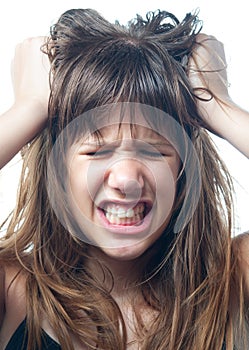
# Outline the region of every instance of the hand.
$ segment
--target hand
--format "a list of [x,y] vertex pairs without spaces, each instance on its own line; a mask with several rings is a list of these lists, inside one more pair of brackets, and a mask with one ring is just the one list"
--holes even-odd
[[215,37],[202,34],[197,35],[197,42],[190,59],[188,67],[189,73],[189,78],[197,96],[197,102],[200,114],[205,122],[208,129],[217,135],[225,139],[232,144],[245,155],[249,158],[249,113],[240,107],[233,101],[229,95],[226,67],[227,65],[223,45]]
[[223,44],[214,37],[203,34],[199,34],[196,39],[196,45],[194,49],[191,57],[189,61],[189,77],[191,81],[193,87],[199,89],[199,96],[202,97],[201,92],[201,88],[210,90],[213,95],[218,98],[222,100],[226,100],[229,98],[228,89],[227,74],[226,70],[227,66],[224,48]]
[[195,92],[199,109],[203,118],[207,123],[212,131],[216,132],[217,115],[220,115],[220,109],[223,108],[225,109],[228,104],[232,103],[228,90],[227,72],[226,69],[227,65],[225,55],[223,44],[214,37],[203,34],[199,34],[197,37],[196,44],[189,62],[188,68],[189,72],[189,76],[192,86],[195,90]]
[[38,38],[27,39],[16,47],[15,55],[12,64],[12,78],[15,98],[13,106],[6,112],[0,116],[0,169],[26,144],[29,142],[45,127],[48,115],[48,103],[50,91],[49,84],[49,74],[50,66],[48,56],[41,51],[41,47],[45,42],[45,37],[36,37]]
[[39,111],[39,117],[46,119],[47,117],[47,109],[50,90],[49,85],[49,75],[50,65],[48,56],[41,51],[41,47],[45,43],[46,37],[36,37],[34,38],[27,39],[16,47],[15,54],[12,64],[12,80],[14,91],[15,102],[14,103],[15,106],[30,106],[35,107],[37,112]]

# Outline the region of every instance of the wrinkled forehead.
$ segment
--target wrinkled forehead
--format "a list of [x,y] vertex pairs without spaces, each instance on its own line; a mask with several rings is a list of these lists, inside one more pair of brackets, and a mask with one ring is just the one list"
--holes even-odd
[[184,129],[175,119],[165,112],[154,107],[138,103],[124,102],[101,106],[86,112],[74,119],[70,122],[61,134],[60,139],[60,143],[65,151],[73,144],[80,142],[81,143],[90,138],[103,141],[103,137],[106,142],[120,139],[121,138],[134,138],[146,141],[149,139],[165,140],[173,146],[177,150],[179,154],[185,154],[190,140]]
[[156,108],[138,103],[117,103],[99,107],[93,110],[87,112],[77,118],[77,132],[81,139],[86,139],[95,137],[113,140],[124,138],[133,138],[141,140],[146,139],[165,139],[174,144],[178,144],[178,138],[182,138],[178,130],[180,127],[178,123],[170,116],[164,112]]
[[154,141],[158,143],[166,142],[170,144],[170,142],[165,135],[161,135],[148,125],[143,125],[133,122],[128,122],[122,121],[118,123],[112,123],[111,125],[105,126],[99,129],[94,132],[87,134],[81,139],[81,143],[88,142],[95,143],[99,143],[103,142],[106,144],[111,143],[115,141],[128,140],[135,141],[133,140],[140,141]]

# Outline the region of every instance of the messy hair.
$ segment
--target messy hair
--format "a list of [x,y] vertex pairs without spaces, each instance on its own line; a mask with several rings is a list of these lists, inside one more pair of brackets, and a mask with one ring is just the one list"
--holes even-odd
[[[45,49],[51,61],[51,94],[49,104],[49,122],[45,130],[33,140],[25,154],[17,204],[4,239],[1,244],[0,260],[10,263],[15,262],[27,271],[27,297],[28,350],[32,350],[41,344],[41,329],[40,312],[44,312],[57,336],[63,350],[73,349],[71,335],[75,336],[92,349],[125,350],[127,346],[127,334],[122,314],[117,304],[110,294],[87,268],[88,244],[77,239],[60,222],[54,212],[48,197],[47,180],[47,165],[52,148],[62,131],[78,116],[97,107],[124,102],[138,103],[151,106],[168,114],[185,130],[194,147],[198,163],[186,149],[177,186],[177,195],[171,219],[165,231],[151,249],[148,262],[136,284],[137,293],[156,313],[149,325],[145,324],[136,307],[136,297],[133,301],[137,333],[140,349],[177,350],[208,349],[222,349],[225,340],[228,350],[232,350],[234,328],[231,303],[231,289],[234,263],[231,247],[232,217],[232,184],[228,171],[217,153],[197,108],[196,96],[188,78],[188,61],[196,44],[196,36],[202,28],[197,13],[188,13],[181,22],[171,13],[164,11],[149,12],[144,19],[138,15],[126,25],[108,22],[96,11],[89,9],[74,9],[65,12],[53,26]],[[198,200],[191,216],[178,230],[174,229],[179,214],[193,202],[196,177],[194,171],[198,165],[200,172]],[[185,167],[191,161],[192,177],[191,191],[186,185]],[[111,274],[103,266],[103,274]]]

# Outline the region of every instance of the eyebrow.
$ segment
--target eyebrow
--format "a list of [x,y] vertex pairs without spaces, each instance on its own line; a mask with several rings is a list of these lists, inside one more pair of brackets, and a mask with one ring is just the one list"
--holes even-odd
[[[168,141],[167,140],[163,141],[154,141],[150,139],[143,139],[139,140],[135,139],[134,140],[140,141],[145,144],[148,144],[155,147],[163,147],[161,146],[173,147],[174,149],[174,145]],[[81,146],[99,146],[101,147],[106,146],[110,144],[112,144],[112,145],[123,139],[119,139],[109,142],[104,140],[102,141],[98,140],[94,141],[86,141],[81,143]]]
[[167,140],[159,141],[154,141],[150,139],[144,139],[140,141],[144,141],[142,142],[147,143],[151,145],[158,146],[172,146],[172,143],[171,142]]

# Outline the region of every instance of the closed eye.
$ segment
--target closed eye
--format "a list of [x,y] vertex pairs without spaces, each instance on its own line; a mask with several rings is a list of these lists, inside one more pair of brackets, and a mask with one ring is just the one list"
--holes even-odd
[[99,150],[88,152],[87,152],[84,154],[90,157],[102,157],[107,156],[113,153],[113,150],[109,149],[105,150]]
[[142,154],[144,156],[156,158],[160,158],[161,157],[165,155],[163,154],[158,151],[141,150],[140,150],[140,154]]

